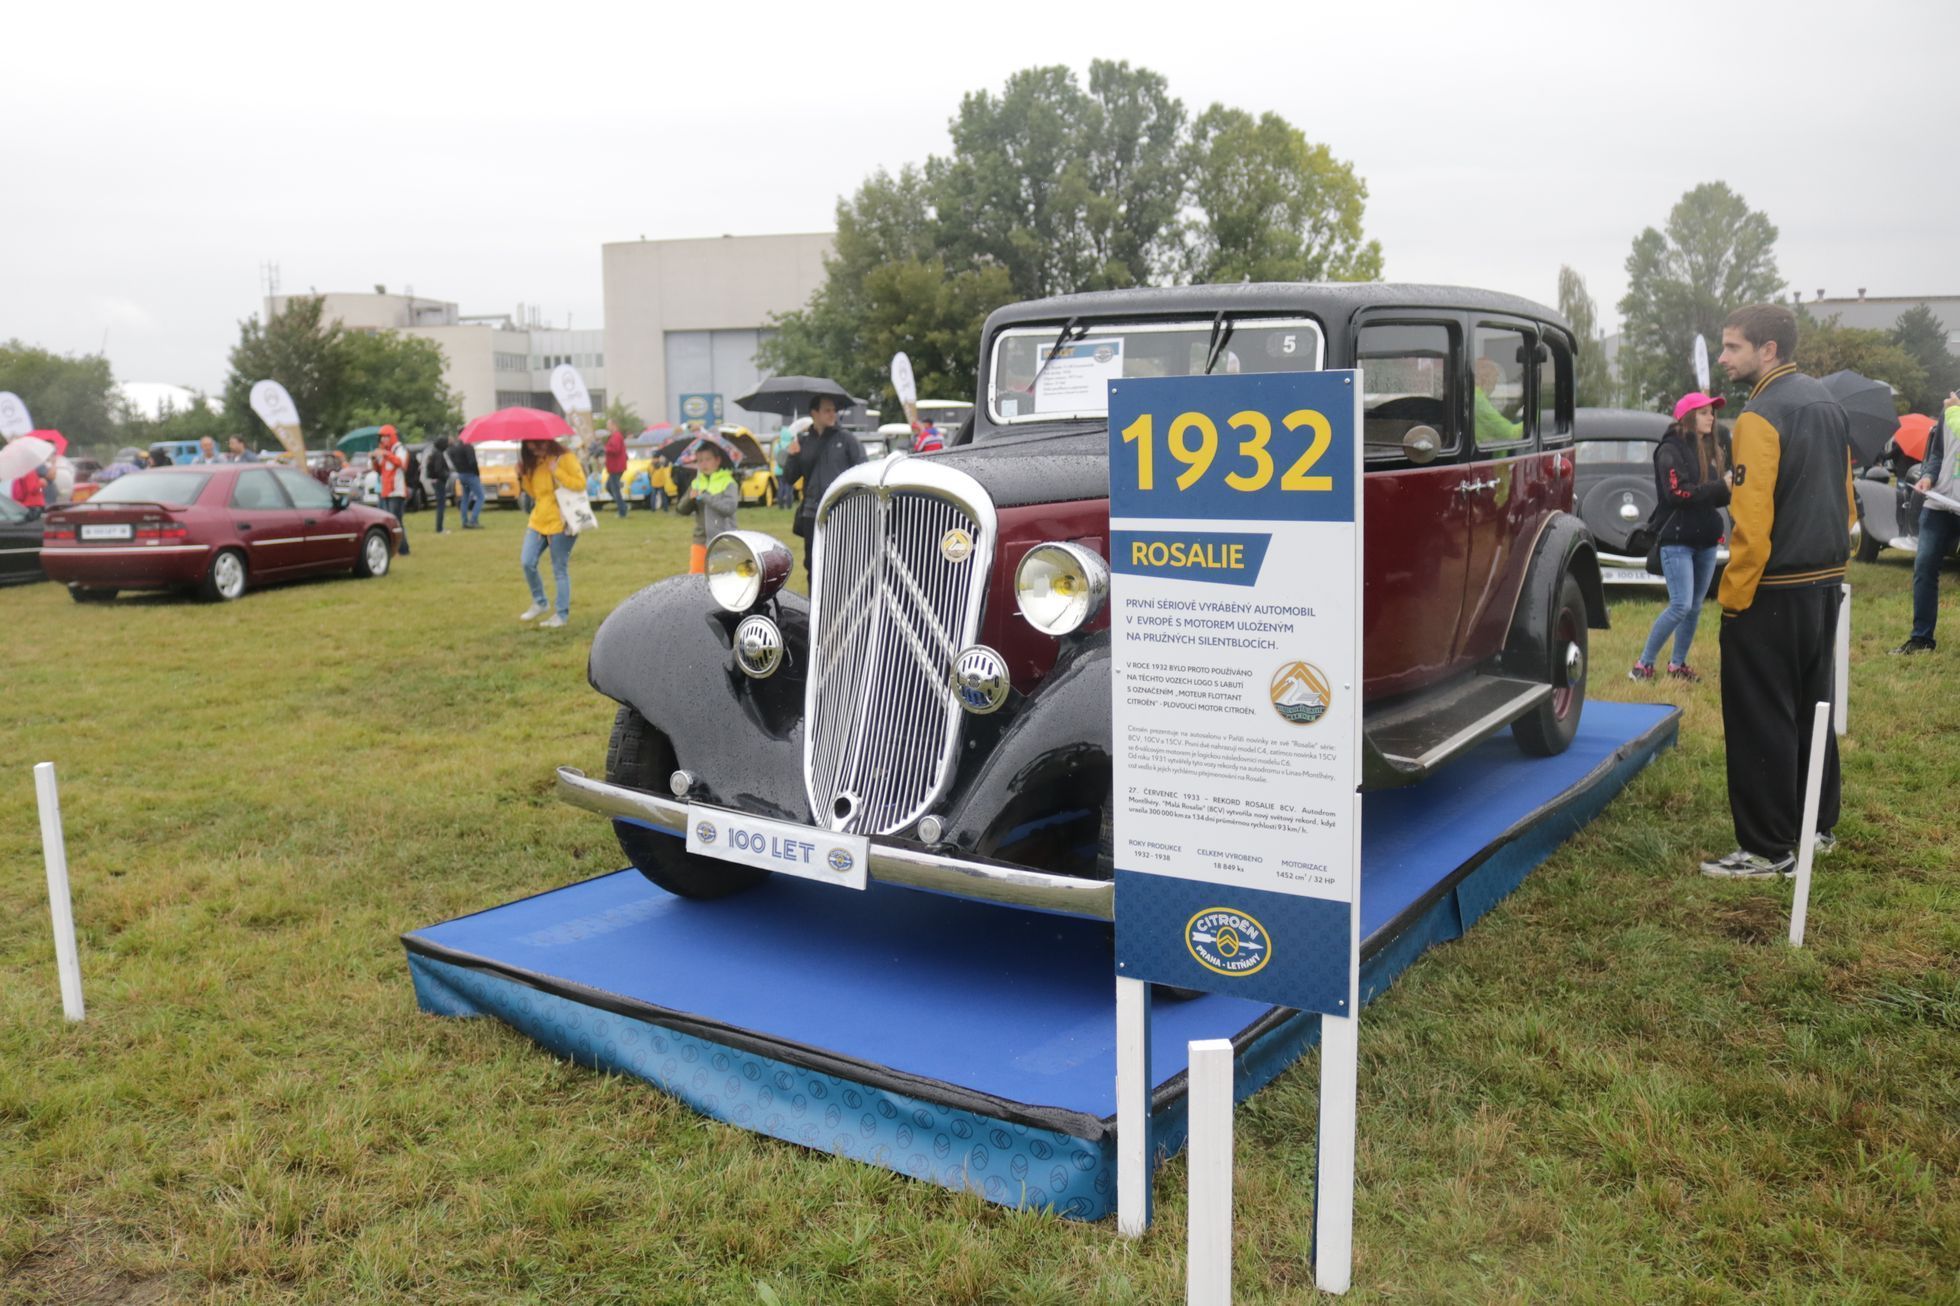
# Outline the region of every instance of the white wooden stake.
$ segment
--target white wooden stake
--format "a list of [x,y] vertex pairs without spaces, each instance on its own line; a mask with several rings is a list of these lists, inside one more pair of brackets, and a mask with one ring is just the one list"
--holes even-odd
[[1149,1106],[1151,1090],[1149,1068],[1150,1038],[1150,1007],[1149,984],[1120,976],[1116,980],[1117,1057],[1117,1148],[1118,1232],[1125,1237],[1140,1237],[1150,1224],[1152,1184]]
[[1187,1306],[1230,1306],[1233,1227],[1233,1046],[1229,1038],[1189,1042],[1188,1047],[1188,1195]]
[[34,769],[60,986],[65,1016],[70,1021],[81,1021],[85,1014],[80,966],[72,910],[67,863],[54,765],[50,761],[35,765]]
[[1815,710],[1800,840],[1797,852],[1794,895],[1789,930],[1789,941],[1792,946],[1803,947],[1816,837],[1815,827],[1820,805],[1824,757],[1832,707],[1830,703],[1818,702]]
[[1837,736],[1845,737],[1848,726],[1848,701],[1851,636],[1851,587],[1844,583],[1841,587],[1841,606],[1835,634],[1834,705],[1834,728]]

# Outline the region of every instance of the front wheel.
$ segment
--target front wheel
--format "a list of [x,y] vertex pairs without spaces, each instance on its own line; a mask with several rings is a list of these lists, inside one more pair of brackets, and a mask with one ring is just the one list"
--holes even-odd
[[244,594],[247,582],[247,566],[244,556],[235,549],[223,549],[213,556],[199,585],[199,593],[207,602],[233,602]]
[[[678,896],[698,900],[720,899],[752,888],[770,878],[768,871],[687,853],[684,838],[617,819],[612,824],[621,849],[639,872],[654,884]],[[607,751],[606,772],[607,782],[651,793],[665,793],[675,764],[671,745],[631,707],[619,707]]]
[[1583,710],[1588,666],[1587,618],[1584,595],[1577,579],[1568,572],[1561,582],[1558,605],[1551,627],[1547,673],[1553,692],[1545,701],[1511,725],[1515,741],[1525,753],[1535,756],[1553,756],[1566,750],[1576,735]]
[[354,570],[356,575],[365,578],[378,577],[386,574],[391,566],[393,547],[387,532],[377,529],[367,531],[362,540]]

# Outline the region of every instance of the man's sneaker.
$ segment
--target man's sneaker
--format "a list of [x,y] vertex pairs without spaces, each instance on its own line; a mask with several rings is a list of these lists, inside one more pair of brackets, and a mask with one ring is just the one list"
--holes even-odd
[[1832,832],[1819,832],[1816,836],[1814,846],[1814,854],[1818,856],[1824,856],[1835,852],[1838,846],[1838,841]]
[[1656,676],[1656,670],[1652,665],[1635,662],[1628,672],[1629,679],[1636,682],[1653,681]]
[[1778,859],[1771,859],[1739,848],[1720,858],[1705,860],[1699,865],[1702,875],[1714,878],[1767,879],[1789,874],[1794,865],[1794,856],[1787,854]]
[[1669,663],[1666,674],[1671,678],[1683,680],[1692,683],[1699,683],[1703,677],[1686,663]]
[[1891,655],[1910,655],[1935,651],[1936,647],[1935,641],[1914,636],[1909,638],[1901,645],[1889,651]]
[[547,610],[544,606],[534,603],[518,616],[520,621],[531,621],[545,614]]
[[539,623],[539,628],[561,628],[567,625],[566,618],[554,614]]

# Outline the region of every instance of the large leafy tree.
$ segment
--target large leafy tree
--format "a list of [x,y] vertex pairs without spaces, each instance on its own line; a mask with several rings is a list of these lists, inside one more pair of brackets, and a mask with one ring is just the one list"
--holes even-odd
[[1956,360],[1949,348],[1947,328],[1926,304],[1919,304],[1900,315],[1890,334],[1891,341],[1913,357],[1925,373],[1925,383],[1905,395],[1912,411],[1937,414],[1947,394],[1960,388],[1960,360]]
[[757,356],[767,371],[827,375],[891,408],[886,369],[892,352],[908,352],[922,396],[970,396],[981,327],[988,311],[1014,299],[1188,279],[1379,277],[1381,252],[1360,230],[1365,188],[1350,168],[1280,119],[1213,106],[1198,132],[1160,74],[1119,62],[1096,61],[1084,87],[1066,67],[1035,67],[1012,75],[1001,91],[968,94],[951,124],[952,153],[894,173],[877,172],[837,206],[837,234],[824,283],[803,308],[779,317]]
[[1199,282],[1289,280],[1375,280],[1381,276],[1383,260],[1379,242],[1364,238],[1362,222],[1367,190],[1351,165],[1334,158],[1326,145],[1310,143],[1300,130],[1270,111],[1256,118],[1244,111],[1214,103],[1193,125],[1190,152],[1189,198],[1196,215],[1186,224],[1183,260],[1189,279]]
[[72,444],[101,454],[110,451],[119,437],[121,406],[109,360],[102,355],[63,356],[13,338],[0,345],[0,389],[19,394],[39,428],[59,430]]
[[[1693,339],[1698,333],[1707,340],[1711,356],[1718,352],[1721,323],[1737,307],[1775,298],[1783,283],[1774,257],[1777,228],[1724,183],[1711,181],[1686,192],[1672,209],[1664,231],[1649,226],[1636,238],[1626,263],[1629,287],[1619,306],[1623,321],[1620,367],[1625,396],[1636,407],[1661,406],[1697,384],[1692,364]],[[1743,397],[1715,368],[1711,380],[1717,392]]]
[[292,396],[310,446],[325,447],[347,431],[364,425],[393,424],[406,442],[422,440],[461,426],[460,402],[444,381],[441,349],[430,340],[391,332],[350,332],[322,317],[323,300],[313,296],[290,299],[282,311],[263,324],[255,317],[241,324],[240,341],[232,348],[224,396],[227,418],[253,445],[276,446],[276,439],[250,409],[250,389],[259,379],[279,380]]
[[1886,382],[1900,392],[1898,400],[1903,405],[1910,395],[1922,391],[1927,383],[1925,370],[1914,356],[1881,330],[1844,327],[1836,314],[1820,320],[1800,310],[1798,344],[1794,359],[1801,370],[1820,377],[1841,370],[1851,370],[1869,378]]
[[1599,337],[1596,303],[1588,292],[1583,278],[1570,266],[1561,266],[1558,281],[1558,308],[1573,328],[1578,343],[1575,364],[1575,403],[1583,407],[1607,406],[1613,402],[1613,382]]

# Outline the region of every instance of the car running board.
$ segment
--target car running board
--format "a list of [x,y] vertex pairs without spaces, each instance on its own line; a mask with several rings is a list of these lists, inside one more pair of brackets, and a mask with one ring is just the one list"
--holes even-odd
[[1440,765],[1538,707],[1554,691],[1547,683],[1493,674],[1479,674],[1399,701],[1364,716],[1364,785],[1369,788],[1386,788],[1418,782]]

